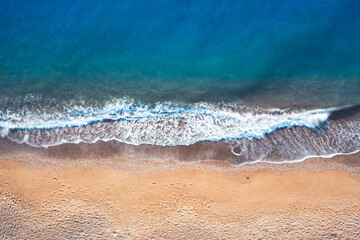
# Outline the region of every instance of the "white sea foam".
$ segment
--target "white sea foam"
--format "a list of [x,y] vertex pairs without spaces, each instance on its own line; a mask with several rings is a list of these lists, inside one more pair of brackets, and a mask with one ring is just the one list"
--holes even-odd
[[56,111],[49,112],[45,110],[24,108],[14,110],[0,111],[0,121],[1,137],[6,136],[15,142],[24,143],[37,147],[47,147],[67,143],[78,143],[82,142],[91,143],[101,140],[105,141],[114,140],[134,145],[148,144],[164,146],[188,145],[203,141],[218,141],[226,139],[234,139],[243,138],[247,139],[260,138],[281,128],[302,127],[315,128],[326,122],[333,109],[322,109],[302,111],[293,111],[277,109],[262,109],[237,106],[236,108],[200,103],[185,107],[180,107],[170,103],[158,104],[152,107],[146,105],[136,104],[126,98],[110,102],[101,107],[90,107],[78,105],[71,105],[60,112]]
[[360,152],[360,150],[355,150],[351,152],[340,152],[322,155],[308,155],[304,157],[296,159],[288,160],[275,161],[271,161],[267,160],[259,159],[253,161],[249,161],[243,162],[239,164],[230,164],[235,167],[240,167],[246,165],[251,165],[259,163],[276,164],[280,165],[283,164],[287,164],[300,163],[305,161],[309,159],[319,158],[330,159],[328,158],[333,158],[337,156],[347,156],[355,154]]

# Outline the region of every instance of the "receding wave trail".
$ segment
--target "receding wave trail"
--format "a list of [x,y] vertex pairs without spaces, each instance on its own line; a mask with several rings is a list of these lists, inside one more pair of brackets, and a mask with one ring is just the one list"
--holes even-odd
[[260,138],[278,129],[299,126],[315,128],[326,121],[330,114],[330,110],[297,111],[252,109],[247,107],[218,106],[201,103],[186,107],[176,107],[169,104],[158,104],[152,108],[145,105],[135,106],[132,102],[119,101],[107,104],[101,108],[75,106],[62,113],[52,114],[45,112],[41,115],[36,112],[30,112],[25,110],[14,112],[9,111],[0,113],[1,136],[8,137],[15,142],[28,144],[35,147],[47,147],[67,143],[93,143],[100,140],[106,141],[115,140],[134,145],[148,144],[162,146],[188,145],[204,141],[219,141],[227,139],[247,138],[245,139]]
[[[99,141],[108,142],[113,140],[117,142],[134,146],[127,148],[132,155],[141,158],[183,158],[224,160],[236,165],[253,162],[296,161],[312,156],[327,156],[355,152],[360,149],[360,124],[357,107],[349,109],[317,109],[313,110],[275,109],[267,109],[257,108],[236,104],[216,104],[201,103],[185,106],[180,104],[168,103],[157,104],[153,106],[137,104],[127,99],[122,99],[107,103],[102,106],[70,105],[62,104],[61,107],[43,108],[26,105],[7,108],[0,111],[0,136],[17,143],[23,143],[35,147],[52,147],[64,144],[91,144]],[[167,152],[169,148],[180,147],[177,151],[179,157],[175,156],[174,151]]]

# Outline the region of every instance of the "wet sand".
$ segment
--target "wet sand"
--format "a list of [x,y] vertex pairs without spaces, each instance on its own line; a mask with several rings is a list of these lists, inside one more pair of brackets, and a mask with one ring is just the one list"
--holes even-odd
[[111,239],[273,239],[313,238],[352,239],[360,238],[360,177],[359,172],[360,154],[325,159],[312,159],[296,164],[258,164],[235,168],[226,164],[213,162],[203,163],[183,163],[144,161],[122,157],[107,165],[90,166],[85,164],[71,164],[67,167],[52,165],[30,164],[29,156],[23,156],[23,161],[2,158],[0,162],[0,238],[39,239],[63,239],[74,238]]

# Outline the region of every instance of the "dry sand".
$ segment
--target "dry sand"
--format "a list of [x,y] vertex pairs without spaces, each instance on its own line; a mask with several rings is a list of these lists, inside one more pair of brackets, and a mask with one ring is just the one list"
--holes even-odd
[[[128,166],[136,165],[151,170],[143,171],[136,170],[128,171],[125,167],[119,168],[79,166],[65,167],[37,166],[20,161],[0,160],[0,238],[37,239],[59,239],[80,238],[103,239],[263,239],[290,239],[297,238],[334,239],[360,239],[360,177],[356,172],[329,170],[323,169],[299,171],[296,166],[303,168],[314,163],[316,159],[303,163],[284,166],[278,164],[279,172],[224,166],[218,166],[214,163],[184,165],[171,163],[150,162],[126,159]],[[359,154],[352,157],[352,163],[360,163]]]

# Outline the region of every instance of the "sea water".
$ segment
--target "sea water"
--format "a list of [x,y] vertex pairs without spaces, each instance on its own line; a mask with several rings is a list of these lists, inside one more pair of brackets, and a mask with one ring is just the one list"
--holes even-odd
[[[257,0],[231,1],[129,1],[94,0],[50,1],[0,0],[0,136],[15,142],[36,147],[50,147],[63,144],[94,143],[101,141],[116,141],[132,145],[177,146],[189,146],[203,142],[224,144],[230,155],[223,159],[243,157],[237,163],[256,161],[260,159],[298,159],[308,156],[347,153],[359,150],[360,134],[358,118],[329,122],[332,113],[344,107],[360,104],[360,1],[304,1]],[[345,149],[340,143],[343,136],[348,136],[350,147]],[[280,139],[284,146],[274,143],[263,144],[269,138]],[[261,153],[250,152],[254,142],[262,148]],[[302,135],[296,131],[309,129],[309,133]],[[336,132],[335,141],[328,137]],[[328,138],[328,144],[318,144]]]

